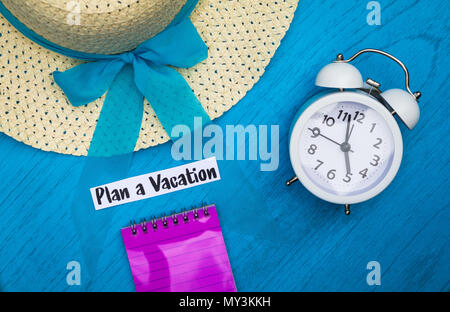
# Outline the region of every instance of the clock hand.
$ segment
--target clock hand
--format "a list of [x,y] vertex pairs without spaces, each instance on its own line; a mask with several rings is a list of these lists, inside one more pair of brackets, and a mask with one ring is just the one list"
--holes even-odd
[[349,132],[351,120],[351,115],[348,115],[347,127],[346,128],[345,143],[349,144],[348,143],[349,139]]
[[[313,137],[317,137],[320,136],[340,146],[342,145],[342,144],[326,136],[321,133],[319,128],[315,127],[317,128],[308,128],[308,130],[309,130],[313,133]],[[353,150],[350,150],[350,152],[353,152]]]
[[351,170],[349,156],[349,152],[347,151],[348,152],[344,152],[345,157],[346,169],[347,174],[351,174]]
[[353,124],[350,130],[349,136],[348,139],[349,140],[351,136],[355,125]]
[[346,130],[345,141],[341,146],[341,150],[344,152],[347,175],[351,174],[350,160],[349,157],[350,144],[348,143],[349,139],[351,133],[349,132],[350,128],[351,119],[351,115],[348,115],[348,118]]

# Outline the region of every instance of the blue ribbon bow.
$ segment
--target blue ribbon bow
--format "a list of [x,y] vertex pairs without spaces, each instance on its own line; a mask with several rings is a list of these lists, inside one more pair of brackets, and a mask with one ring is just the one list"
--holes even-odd
[[[177,71],[167,65],[184,68],[191,67],[207,58],[208,50],[189,18],[187,17],[178,23],[170,26],[160,33],[140,45],[133,51],[111,56],[107,59],[82,64],[63,72],[56,71],[53,75],[56,83],[61,87],[70,102],[75,106],[80,106],[93,102],[114,87],[116,77],[128,65],[132,66],[134,74],[127,73],[122,75],[122,79],[132,79],[137,88],[132,88],[115,93],[115,97],[107,97],[103,106],[108,106],[109,99],[126,102],[137,92],[143,95],[148,100],[165,130],[170,136],[173,127],[179,124],[184,124],[193,129],[194,117],[202,117],[204,125],[210,121],[209,117],[185,80]],[[101,117],[99,123],[103,120],[111,120],[102,109]],[[139,95],[135,94],[135,98],[139,101]],[[141,124],[136,125],[140,131]],[[132,105],[138,109],[140,105]],[[97,141],[94,134],[93,142]],[[123,98],[117,100],[117,95]],[[96,126],[102,128],[101,123]],[[130,110],[128,106],[125,110]]]

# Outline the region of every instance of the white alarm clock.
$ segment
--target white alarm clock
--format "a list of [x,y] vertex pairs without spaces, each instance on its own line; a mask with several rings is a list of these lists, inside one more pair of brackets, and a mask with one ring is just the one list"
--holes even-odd
[[[286,183],[290,185],[297,180],[301,182],[305,188],[318,197],[331,203],[344,204],[346,214],[350,214],[350,204],[363,202],[379,194],[390,184],[397,173],[402,159],[403,147],[401,132],[394,117],[395,114],[409,129],[413,129],[418,121],[420,113],[417,101],[422,96],[420,92],[412,93],[409,87],[409,74],[405,65],[392,55],[376,49],[363,49],[346,61],[340,53],[334,62],[324,67],[319,73],[316,79],[316,85],[328,89],[308,100],[297,114],[291,126],[289,145],[290,160],[296,176]],[[388,57],[398,63],[404,69],[406,80],[406,91],[399,89],[393,89],[381,92],[379,83],[368,78],[365,85],[358,69],[349,63],[362,54],[367,52],[377,53]]]

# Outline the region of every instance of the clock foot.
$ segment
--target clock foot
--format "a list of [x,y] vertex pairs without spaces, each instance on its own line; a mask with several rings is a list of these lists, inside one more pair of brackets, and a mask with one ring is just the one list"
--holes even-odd
[[289,186],[295,182],[298,181],[298,177],[296,176],[292,178],[286,182],[286,186]]
[[350,205],[349,204],[345,204],[345,213],[346,215],[350,215]]

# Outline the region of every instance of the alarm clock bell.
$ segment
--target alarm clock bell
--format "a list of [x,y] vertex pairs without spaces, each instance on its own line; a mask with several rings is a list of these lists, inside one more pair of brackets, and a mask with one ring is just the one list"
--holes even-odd
[[354,66],[350,64],[338,61],[336,61],[327,65],[321,69],[316,78],[316,85],[320,87],[343,89],[345,88],[356,89],[363,88],[364,84],[362,76],[359,70]]
[[[417,102],[422,93],[418,92],[412,93],[409,87],[409,73],[405,65],[399,60],[393,56],[383,51],[374,49],[363,49],[346,61],[342,54],[338,54],[335,61],[327,65],[320,70],[316,78],[316,85],[321,87],[330,88],[335,88],[340,90],[349,89],[361,89],[374,88],[381,93],[381,97],[389,104],[392,113],[397,115],[404,124],[411,130],[415,127],[418,122],[420,115],[420,110]],[[379,91],[380,84],[370,79],[367,80],[367,84],[364,83],[360,72],[354,65],[348,64],[361,54],[371,52],[381,54],[388,57],[396,62],[401,66],[405,73],[406,85],[406,91],[401,89],[391,89],[384,92]]]
[[405,125],[411,130],[417,125],[420,115],[420,111],[417,100],[420,96],[418,92],[414,93],[417,95],[412,95],[405,91],[401,89],[391,89],[381,93],[381,95],[391,107]]

